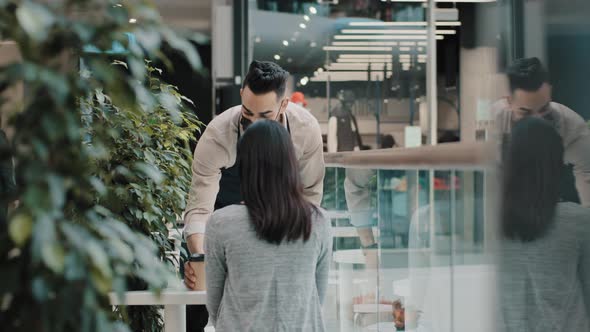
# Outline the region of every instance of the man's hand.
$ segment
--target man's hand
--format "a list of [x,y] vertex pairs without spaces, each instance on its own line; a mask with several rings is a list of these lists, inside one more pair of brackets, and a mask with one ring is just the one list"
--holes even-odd
[[192,290],[195,290],[197,278],[195,271],[192,268],[189,262],[185,262],[184,265],[184,282],[187,287]]

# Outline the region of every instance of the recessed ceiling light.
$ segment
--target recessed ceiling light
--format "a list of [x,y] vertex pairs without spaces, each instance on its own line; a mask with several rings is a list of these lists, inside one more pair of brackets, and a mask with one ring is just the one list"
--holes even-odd
[[279,60],[281,59],[280,55],[276,54],[274,55],[274,59],[278,61]]
[[[427,34],[428,31],[425,29],[343,29],[340,33],[347,34],[412,34],[410,35],[417,34]],[[446,29],[437,29],[436,32],[438,34],[456,34],[456,30]]]
[[323,49],[325,51],[392,51],[392,47],[383,47],[375,46],[371,47],[351,46],[324,46]]
[[285,46],[288,46],[289,44],[290,43],[286,40],[283,40],[282,44]]
[[310,6],[309,9],[310,13],[315,15],[316,13],[317,15],[317,10],[314,6]]
[[304,76],[304,77],[300,79],[300,84],[304,86],[309,82],[309,78],[306,76]]
[[[335,35],[333,39],[340,40],[426,40],[428,36],[424,35]],[[445,39],[443,35],[437,35],[435,39],[439,40]]]
[[372,41],[374,42],[366,41],[368,42],[360,41],[336,41],[331,43],[334,46],[397,46],[399,42],[385,41],[378,42]]
[[302,23],[300,23],[299,26],[300,28],[305,29],[306,28],[306,24]]
[[310,17],[308,15],[304,15],[303,17],[305,21],[310,21]]
[[129,21],[129,23],[133,24],[137,22],[137,19],[133,18],[130,18]]
[[[348,26],[366,26],[370,27],[381,26],[403,26],[407,27],[411,26],[426,27],[428,23],[424,21],[414,22],[393,22],[371,21],[363,21],[361,22],[350,22]],[[461,22],[457,21],[439,21],[435,23],[438,26],[461,26]]]

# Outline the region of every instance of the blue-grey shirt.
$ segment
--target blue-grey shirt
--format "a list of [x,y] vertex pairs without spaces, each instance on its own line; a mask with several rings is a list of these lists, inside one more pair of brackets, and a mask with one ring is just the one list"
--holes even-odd
[[284,242],[280,245],[272,244],[258,238],[251,223],[246,206],[234,205],[215,211],[207,224],[205,235],[207,294],[207,309],[217,332],[228,331],[258,332],[263,331],[325,331],[321,308],[326,291],[332,244],[329,220],[323,212],[315,214],[313,220],[311,238],[307,241]]

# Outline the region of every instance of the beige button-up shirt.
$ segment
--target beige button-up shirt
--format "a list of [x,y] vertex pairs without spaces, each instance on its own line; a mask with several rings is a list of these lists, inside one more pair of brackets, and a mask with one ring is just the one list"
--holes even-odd
[[[565,151],[564,158],[565,164],[572,164],[576,183],[576,187],[582,205],[586,207],[590,207],[590,130],[587,124],[582,117],[567,107],[559,103],[551,102],[550,107],[549,120],[553,122],[556,129],[562,138]],[[513,114],[506,99],[502,99],[494,104],[492,108],[495,124],[495,130],[492,132],[496,139],[501,142],[503,134],[510,134],[513,123]]]
[[[222,168],[228,168],[236,164],[238,127],[241,114],[241,104],[227,110],[212,120],[204,132],[195,149],[192,167],[192,182],[184,218],[185,223],[184,234],[185,238],[196,233],[204,233],[206,224],[213,210],[219,189]],[[312,203],[320,205],[323,193],[323,180],[325,171],[321,130],[317,120],[310,112],[293,103],[289,103],[285,112],[299,165],[305,195]]]

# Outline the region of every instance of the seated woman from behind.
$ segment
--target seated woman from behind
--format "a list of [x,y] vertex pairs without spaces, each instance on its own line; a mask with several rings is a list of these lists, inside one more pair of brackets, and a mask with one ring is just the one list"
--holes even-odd
[[229,206],[214,213],[207,224],[205,239],[207,296],[207,309],[217,332],[228,331],[325,331],[321,308],[326,291],[332,244],[329,221],[321,210],[305,199],[294,149],[289,133],[282,125],[274,121],[260,120],[248,127],[239,143],[238,161],[240,166],[241,190],[244,204]]
[[560,136],[550,123],[542,119],[530,117],[519,121],[513,128],[511,137],[505,152],[501,226],[503,235],[501,244],[499,272],[501,306],[505,325],[504,331],[590,331],[590,211],[576,204],[559,202],[561,176],[564,159],[564,148]]

